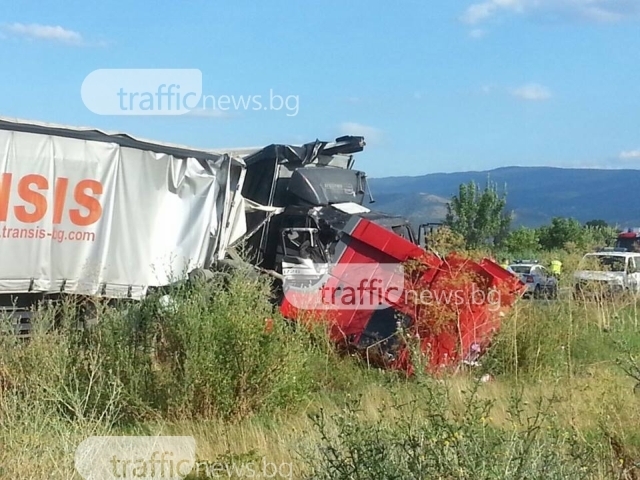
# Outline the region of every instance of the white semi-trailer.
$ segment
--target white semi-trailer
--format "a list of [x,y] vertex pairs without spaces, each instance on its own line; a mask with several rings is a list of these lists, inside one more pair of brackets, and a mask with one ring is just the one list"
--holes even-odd
[[0,118],[0,314],[12,316],[18,323],[28,323],[29,309],[39,299],[67,294],[139,299],[151,288],[166,286],[196,269],[209,267],[211,263],[224,258],[229,245],[245,235],[245,205],[241,193],[245,170],[242,159],[230,155],[137,139],[125,134]]

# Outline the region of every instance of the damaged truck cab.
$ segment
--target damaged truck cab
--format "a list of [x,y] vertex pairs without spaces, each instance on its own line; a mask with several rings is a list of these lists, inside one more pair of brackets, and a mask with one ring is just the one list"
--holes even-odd
[[373,201],[365,173],[353,168],[354,161],[353,154],[362,151],[365,145],[364,137],[344,136],[331,143],[317,141],[300,146],[280,145],[271,145],[244,157],[246,173],[242,194],[244,198],[263,206],[269,206],[271,210],[257,210],[247,212],[247,230],[251,232],[247,244],[252,264],[282,274],[283,265],[300,264],[312,259],[315,263],[329,263],[338,238],[338,233],[354,215],[364,218],[382,226],[413,243],[417,243],[418,239],[409,221],[401,217],[373,211],[365,206],[365,200]]
[[[424,249],[424,238],[418,238],[407,219],[372,210],[367,206],[373,202],[365,173],[354,168],[354,154],[365,149],[364,137],[346,136],[331,142],[317,141],[298,146],[276,144],[260,149],[233,152],[241,157],[247,167],[241,196],[247,201],[245,242],[249,262],[279,279],[274,283],[277,303],[284,317],[295,321],[304,318],[328,323],[330,337],[339,347],[377,359],[376,363],[392,368],[411,369],[406,350],[397,328],[409,329],[420,336],[422,351],[430,352],[430,365],[439,367],[479,355],[500,323],[500,317],[518,295],[522,286],[516,278],[488,259],[478,263],[454,256],[445,258]],[[414,303],[408,287],[415,293],[452,293],[456,288],[461,302],[435,302]],[[482,289],[486,299],[490,290],[504,290],[504,295],[493,310],[488,300],[474,305],[470,297],[474,285]],[[352,302],[350,292],[365,294]]]

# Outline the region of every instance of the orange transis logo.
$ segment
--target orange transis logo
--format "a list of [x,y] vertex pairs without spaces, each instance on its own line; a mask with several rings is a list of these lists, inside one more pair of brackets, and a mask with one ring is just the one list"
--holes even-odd
[[[53,212],[53,224],[60,224],[66,217],[76,226],[85,227],[95,223],[102,217],[102,205],[97,197],[103,193],[103,186],[100,182],[90,179],[81,180],[75,184],[71,184],[68,178],[62,177],[56,178],[53,184],[44,176],[37,174],[30,174],[15,179],[13,173],[2,173],[0,177],[0,222],[14,219],[22,223],[36,223],[41,221],[51,208]],[[44,193],[53,187],[53,205],[49,205],[48,200]],[[67,201],[67,192],[73,192],[73,201]]]

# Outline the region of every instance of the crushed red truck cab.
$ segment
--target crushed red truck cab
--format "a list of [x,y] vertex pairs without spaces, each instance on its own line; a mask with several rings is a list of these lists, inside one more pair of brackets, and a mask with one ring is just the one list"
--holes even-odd
[[[430,369],[458,364],[462,361],[473,362],[482,354],[499,328],[504,314],[523,291],[523,285],[519,279],[489,259],[479,262],[457,255],[442,258],[421,248],[391,231],[364,218],[354,217],[343,228],[329,269],[311,285],[285,284],[284,298],[281,307],[282,314],[289,319],[313,319],[329,323],[331,339],[340,345],[362,353],[387,367],[412,371],[407,336],[417,340],[423,353],[428,354]],[[404,338],[398,333],[398,326],[404,331]]]
[[422,350],[429,353],[431,366],[435,367],[473,359],[482,353],[501,320],[501,316],[512,304],[522,287],[519,279],[489,260],[477,262],[454,255],[444,258],[424,250],[420,232],[416,235],[409,221],[403,217],[372,210],[373,197],[364,172],[353,168],[353,154],[364,150],[363,137],[342,137],[331,143],[316,141],[301,146],[273,145],[245,155],[246,175],[242,196],[264,207],[247,214],[248,249],[251,253],[250,262],[278,278],[276,293],[282,314],[291,320],[324,322],[329,325],[331,338],[340,346],[365,353],[368,359],[389,367],[409,368],[406,335],[419,336]]

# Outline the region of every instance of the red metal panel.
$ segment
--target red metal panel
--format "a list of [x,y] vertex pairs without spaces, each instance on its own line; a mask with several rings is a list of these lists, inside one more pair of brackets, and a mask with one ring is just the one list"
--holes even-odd
[[[455,364],[467,358],[473,360],[473,352],[482,353],[499,327],[504,314],[523,291],[524,285],[517,277],[490,260],[485,259],[478,263],[468,258],[453,254],[444,259],[430,253],[388,230],[365,219],[360,219],[349,225],[341,242],[340,251],[326,284],[329,292],[336,292],[339,287],[356,289],[366,282],[381,278],[380,289],[385,292],[399,283],[404,289],[403,295],[383,299],[396,310],[410,316],[412,320],[411,333],[419,337],[422,350],[429,355],[429,367],[433,369]],[[363,305],[357,308],[332,295],[312,313],[331,324],[331,338],[338,343],[357,343],[374,313],[373,305]],[[281,309],[285,317],[292,318],[311,312],[300,312],[286,297]],[[407,349],[401,351],[393,367],[412,371]],[[399,277],[389,273],[393,265],[406,267]],[[419,271],[411,273],[406,261],[416,262]],[[490,297],[490,291],[497,295],[498,303]]]

